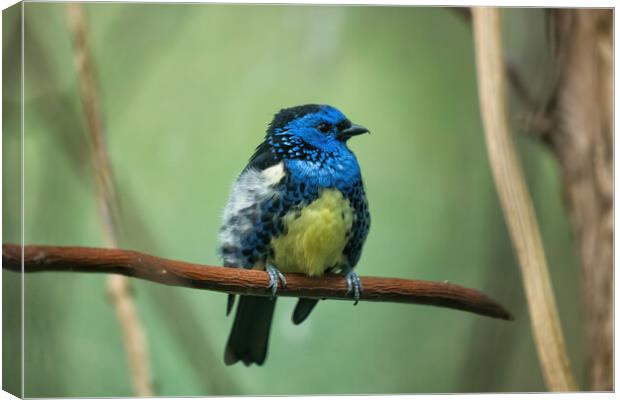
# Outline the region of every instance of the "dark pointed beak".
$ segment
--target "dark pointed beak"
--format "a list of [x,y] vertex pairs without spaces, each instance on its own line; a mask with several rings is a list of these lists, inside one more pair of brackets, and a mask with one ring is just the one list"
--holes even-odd
[[338,135],[338,139],[344,141],[354,136],[356,136],[365,133],[369,133],[368,129],[360,125],[354,124],[353,124],[348,128],[346,129],[341,131]]

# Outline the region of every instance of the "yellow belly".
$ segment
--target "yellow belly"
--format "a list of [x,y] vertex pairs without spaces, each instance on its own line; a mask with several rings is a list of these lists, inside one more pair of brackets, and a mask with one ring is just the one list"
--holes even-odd
[[343,251],[348,239],[347,235],[350,231],[353,220],[353,211],[348,200],[344,198],[340,191],[333,189],[327,189],[322,191],[319,198],[300,211],[291,211],[284,216],[284,225],[286,234],[272,239],[271,243],[274,250],[274,257],[271,263],[282,272],[295,272],[302,273],[312,276],[322,275],[326,268],[344,265]]

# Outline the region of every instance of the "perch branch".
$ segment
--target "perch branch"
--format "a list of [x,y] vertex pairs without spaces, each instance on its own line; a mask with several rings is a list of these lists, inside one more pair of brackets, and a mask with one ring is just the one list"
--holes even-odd
[[[87,21],[82,5],[77,3],[68,3],[67,8],[67,17],[73,37],[76,69],[79,77],[82,102],[92,146],[93,177],[95,181],[96,192],[105,241],[108,246],[117,248],[119,241],[119,223],[117,194],[115,190],[114,179],[105,143],[104,128],[99,99],[95,69],[89,44]],[[107,289],[114,306],[121,328],[135,393],[144,397],[153,395],[151,384],[148,349],[146,335],[139,319],[137,310],[131,294],[130,282],[125,276],[109,275],[107,282]]]
[[522,273],[533,333],[544,377],[548,388],[553,391],[569,391],[577,389],[565,347],[564,340],[539,230],[533,206],[514,145],[506,110],[505,82],[499,9],[477,7],[472,10],[480,105],[488,153],[497,191]]
[[[129,250],[75,247],[36,246],[31,245],[24,248],[24,269],[25,273],[53,271],[78,272],[115,273],[168,285],[210,290],[229,293],[262,296],[270,296],[270,291],[266,289],[269,282],[268,274],[263,271],[209,266],[165,259]],[[478,291],[445,282],[435,282],[392,278],[362,277],[363,292],[360,301],[391,302],[431,305],[462,310],[482,315],[508,320],[512,319],[511,314],[499,304]],[[296,274],[286,274],[287,287],[278,289],[278,296],[344,300],[352,300],[351,296],[346,294],[346,282],[340,275],[326,275],[320,278]],[[13,244],[3,244],[3,268],[21,273],[21,246]]]

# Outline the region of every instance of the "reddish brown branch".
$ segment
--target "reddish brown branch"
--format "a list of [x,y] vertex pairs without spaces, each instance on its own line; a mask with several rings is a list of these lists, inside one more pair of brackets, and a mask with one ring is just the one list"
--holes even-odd
[[[264,271],[209,266],[164,259],[130,250],[76,247],[44,246],[31,245],[24,248],[24,264],[25,272],[37,272],[56,271],[79,272],[115,273],[169,285],[204,289],[230,293],[267,296],[271,293],[266,289],[268,282],[268,276]],[[360,301],[390,302],[431,305],[462,310],[491,317],[510,320],[512,316],[506,309],[485,295],[475,290],[444,282],[435,282],[394,278],[362,277],[363,292]],[[287,287],[279,289],[278,295],[288,297],[300,297],[343,300],[353,300],[346,293],[346,282],[341,276],[327,275],[321,278],[313,278],[298,274],[286,274]],[[3,244],[3,268],[21,272],[21,249],[19,245],[11,244]]]

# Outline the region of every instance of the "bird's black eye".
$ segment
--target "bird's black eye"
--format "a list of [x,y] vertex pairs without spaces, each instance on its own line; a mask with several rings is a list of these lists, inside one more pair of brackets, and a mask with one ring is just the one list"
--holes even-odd
[[324,133],[325,133],[329,132],[331,128],[331,124],[330,124],[326,122],[321,122],[317,127],[318,130]]
[[337,125],[337,129],[340,131],[342,131],[346,129],[351,127],[351,122],[348,120],[344,120]]

